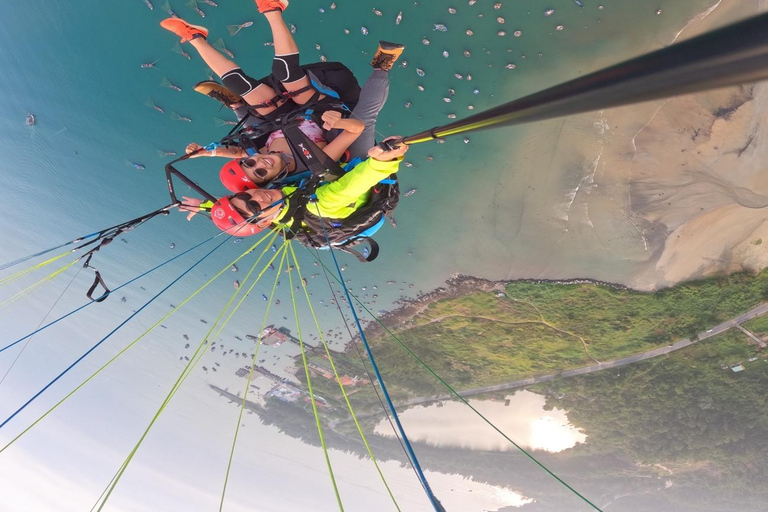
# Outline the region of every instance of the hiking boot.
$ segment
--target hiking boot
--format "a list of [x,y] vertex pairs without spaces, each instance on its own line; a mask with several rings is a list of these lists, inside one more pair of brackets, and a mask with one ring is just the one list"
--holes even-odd
[[218,101],[228,108],[231,108],[232,105],[243,101],[243,98],[233,93],[225,87],[217,82],[212,80],[206,80],[197,83],[194,87],[194,91],[212,98]]
[[287,0],[255,0],[257,6],[260,13],[264,13],[273,11],[277,11],[282,12],[288,7],[289,1]]
[[371,62],[371,66],[378,69],[389,71],[402,53],[405,47],[404,45],[385,41],[380,41],[377,51]]
[[196,37],[208,38],[208,30],[203,27],[190,24],[179,18],[167,18],[160,22],[161,27],[175,34],[181,38],[181,44],[189,41]]

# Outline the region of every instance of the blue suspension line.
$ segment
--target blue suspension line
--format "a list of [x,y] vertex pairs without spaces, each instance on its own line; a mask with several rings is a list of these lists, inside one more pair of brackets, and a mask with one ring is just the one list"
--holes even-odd
[[94,345],[46,385],[0,424],[0,428],[4,427],[7,423],[39,396],[70,370],[128,322],[167,290],[219,248],[232,237],[228,237],[220,243],[185,271],[176,278],[115,328],[98,342]]
[[379,384],[393,418],[395,422],[411,462],[422,485],[432,505],[436,512],[445,512],[444,508],[433,492],[422,470],[415,453],[408,439],[382,377],[362,327],[344,279],[328,236],[322,216],[317,215],[320,219],[326,241],[346,297],[362,341]]
[[[158,265],[136,277],[111,290],[112,294],[113,293],[122,288],[149,274],[206,243],[223,234],[222,232],[205,240]],[[94,300],[87,303],[41,327],[4,347],[0,348],[0,353],[11,347],[27,339],[41,331],[93,304]]]

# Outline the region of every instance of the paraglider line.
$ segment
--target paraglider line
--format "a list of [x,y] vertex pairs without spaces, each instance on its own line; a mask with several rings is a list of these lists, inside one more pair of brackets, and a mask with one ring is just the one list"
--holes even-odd
[[335,379],[338,384],[348,410],[364,445],[374,465],[398,512],[401,510],[386,480],[375,456],[364,434],[361,426],[350,402],[344,386],[339,375],[330,350],[324,336],[311,302],[307,287],[301,273],[300,266],[292,245],[289,242],[289,246],[293,260],[299,279],[301,282],[306,300],[328,360],[332,368]]
[[[372,388],[375,393],[390,426],[408,461],[410,462],[406,448],[398,434],[389,412],[374,382],[374,377],[366,364],[359,346],[354,340],[354,336],[340,305],[340,301],[336,299],[336,295],[330,280],[328,273],[328,268],[321,261],[319,255],[319,251],[315,249],[316,259],[320,264],[337,308],[347,331],[350,337],[352,344],[355,348],[361,363],[367,375]],[[418,479],[418,474],[415,473],[415,469],[411,466]]]
[[75,366],[92,352],[145,308],[208,257],[225,243],[229,239],[225,239],[166,286],[159,292],[122,322],[108,334],[84,353],[64,370],[41,389],[1,423],[0,428],[2,428],[12,419],[68,372]]
[[[284,243],[281,252],[281,259],[278,266],[266,310],[264,316],[252,359],[252,361],[244,391],[231,448],[222,490],[219,509],[219,512],[222,512],[229,478],[233,461],[240,428],[245,408],[248,393],[252,382],[259,351],[262,345],[263,332],[264,332],[279,279],[286,257],[287,251]],[[251,292],[260,279],[256,279],[251,285],[248,290],[235,308],[235,312]],[[258,260],[244,280],[244,283],[256,267]]]
[[[124,283],[113,289],[112,293],[136,281],[195,249],[226,233],[222,232],[201,242],[173,257]],[[75,309],[40,328],[5,346],[0,349],[0,353],[15,345],[42,331],[64,319],[93,304],[93,301],[90,301]]]
[[352,300],[348,289],[343,281],[341,270],[328,236],[324,221],[322,216],[318,216],[320,220],[324,235],[341,283],[346,296],[361,339],[366,350],[368,357],[388,406],[402,438],[412,464],[423,487],[432,505],[436,512],[445,512],[445,510],[440,502],[433,493],[419,463],[415,453],[406,434],[393,403],[390,397],[368,342],[356,311],[352,304]]
[[[99,497],[92,508],[98,511],[102,510],[137,451],[161,414],[199,362],[206,353],[203,349],[215,328],[219,325],[222,318],[236,297],[242,292],[242,288],[237,288],[201,341],[196,350],[160,406],[142,435],[106,488]],[[263,237],[234,261],[239,261],[268,238],[266,232]],[[205,284],[210,284],[235,262],[229,264]],[[232,317],[234,311],[220,326],[216,336],[222,331]],[[267,244],[254,265],[254,268],[267,252],[270,244]],[[258,281],[268,266],[259,274]],[[276,253],[268,264],[276,258]],[[276,232],[270,241],[277,237]]]
[[307,382],[308,391],[316,425],[320,441],[323,451],[327,468],[329,472],[335,495],[339,508],[343,512],[344,510],[333,469],[331,463],[321,424],[311,380],[306,354],[305,345],[303,341],[299,319],[292,278],[292,271],[288,272],[291,297],[296,322],[297,334],[301,351],[302,361]]
[[[51,306],[38,325],[38,329],[42,325],[45,320],[50,314],[77,277],[82,269],[81,266],[66,286],[56,300]],[[17,355],[0,380],[0,386],[2,384],[9,374],[31,341],[31,337],[23,346]]]

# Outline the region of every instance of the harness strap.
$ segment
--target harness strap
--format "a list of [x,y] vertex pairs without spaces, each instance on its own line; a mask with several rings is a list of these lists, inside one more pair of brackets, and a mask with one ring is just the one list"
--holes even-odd
[[[83,265],[83,268],[90,268],[94,271],[95,275],[94,281],[85,295],[91,300],[95,302],[102,302],[108,297],[111,291],[107,286],[100,273],[97,269],[90,264],[91,260],[95,253],[99,251],[101,247],[108,245],[113,241],[114,237],[122,233],[122,230],[118,230],[115,234],[102,240],[102,241],[98,246],[86,253],[87,257]],[[104,293],[96,299],[93,298],[93,293],[99,285],[104,289]]]
[[[287,91],[277,94],[270,99],[258,104],[250,105],[251,108],[262,108],[273,107],[277,108],[279,105],[281,100],[290,100],[297,96],[315,88],[311,84],[294,91]],[[319,94],[318,90],[309,101],[314,101]]]
[[336,176],[343,176],[344,172],[339,163],[332,159],[299,129],[299,125],[300,121],[295,120],[281,129],[295,157],[299,160],[312,172],[313,176],[319,176],[330,173]]
[[[353,238],[333,247],[350,254],[356,257],[362,263],[370,262],[376,259],[380,252],[380,248],[377,242],[370,237],[364,236],[366,237],[359,237]],[[369,253],[367,257],[349,246],[356,245],[362,241],[366,242],[370,245]]]
[[290,222],[290,226],[288,231],[285,235],[285,239],[289,240],[293,238],[302,231],[302,225],[306,212],[306,204],[310,201],[321,181],[321,175],[313,175],[307,182],[301,185],[293,194],[284,218],[286,222]]
[[[109,295],[111,291],[106,285],[99,272],[99,271],[94,269],[95,275],[95,279],[85,295],[90,299],[95,302],[101,302],[105,300]],[[104,293],[99,297],[95,299],[93,297],[93,293],[100,284],[104,290]]]

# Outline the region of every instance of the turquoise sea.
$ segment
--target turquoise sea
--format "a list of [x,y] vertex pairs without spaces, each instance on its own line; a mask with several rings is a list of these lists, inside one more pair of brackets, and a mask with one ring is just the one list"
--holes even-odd
[[[217,111],[217,104],[193,91],[192,86],[209,75],[202,61],[188,44],[189,60],[173,50],[177,39],[157,25],[166,15],[159,0],[151,11],[142,0],[58,2],[34,0],[0,3],[0,137],[4,142],[0,165],[0,182],[5,208],[0,223],[0,264],[148,212],[168,203],[161,151],[183,152],[186,143],[215,141],[227,132],[215,119],[233,119],[230,113]],[[715,0],[645,1],[584,0],[583,8],[571,0],[518,0],[461,2],[392,0],[387,2],[340,0],[334,2],[293,0],[284,18],[294,24],[303,62],[319,61],[321,56],[346,63],[363,83],[379,38],[407,45],[400,65],[391,72],[391,94],[377,126],[381,136],[406,135],[450,121],[448,114],[462,117],[667,44],[690,19],[715,4]],[[606,259],[598,250],[554,256],[548,252],[554,231],[521,229],[515,211],[524,207],[525,191],[506,188],[526,162],[516,158],[516,145],[531,133],[527,126],[468,134],[469,144],[459,137],[413,146],[406,157],[414,166],[401,171],[402,189],[417,188],[417,194],[402,200],[396,212],[397,229],[386,226],[376,237],[383,249],[378,261],[367,266],[341,256],[353,293],[379,296],[372,310],[390,309],[393,300],[437,287],[455,272],[491,278],[534,277],[591,277],[622,282],[636,267],[632,262]],[[0,413],[5,417],[74,357],[92,345],[217,243],[221,238],[36,337],[0,386]],[[110,285],[117,285],[217,233],[204,217],[189,223],[175,211],[170,216],[157,218],[103,249],[93,260]],[[180,0],[171,0],[171,6],[182,18],[209,27],[211,42],[221,38],[243,68],[257,77],[268,73],[272,55],[266,24],[250,1],[220,0],[217,8],[199,1],[205,19]],[[3,346],[81,304],[93,274],[74,267],[43,289],[0,309]],[[249,241],[227,244],[127,326],[97,356],[101,363],[140,333],[246,248]],[[243,261],[237,274],[228,273],[187,309],[167,322],[169,329],[153,334],[160,354],[179,341],[180,332],[203,335],[207,327],[198,320],[212,321],[249,265]],[[264,303],[258,296],[269,291],[274,274],[268,273],[246,309],[220,337],[259,332]],[[192,178],[213,191],[224,192],[217,182],[219,162],[203,159],[182,165]],[[287,292],[287,276],[282,277],[282,304],[271,321],[294,329]],[[324,331],[340,325],[331,308],[318,307]],[[533,216],[546,216],[568,191],[565,186],[551,202],[537,205]],[[149,396],[165,369],[142,367],[151,378],[141,391]],[[315,300],[330,298],[322,276],[309,284]],[[2,301],[36,281],[28,278],[5,287]],[[299,251],[304,276],[318,272],[309,254]],[[0,373],[5,374],[18,352],[0,352]],[[57,397],[87,373],[67,375]],[[227,27],[248,21],[255,24],[230,37]],[[44,409],[20,415],[18,425],[26,424]],[[126,400],[126,407],[144,410],[141,400]],[[182,88],[181,93],[161,85],[164,78]],[[28,112],[36,115],[36,126],[24,126]],[[85,415],[94,410],[84,401],[76,409]],[[93,398],[105,407],[112,399],[106,394]],[[191,123],[171,119],[171,112],[193,119]],[[301,306],[305,329],[311,328],[311,318]],[[537,149],[544,153],[557,150],[543,141]],[[165,110],[164,115],[146,105],[150,100]],[[143,69],[140,64],[157,61],[155,68]],[[131,161],[147,166],[143,171],[132,168]],[[447,32],[433,30],[438,23],[447,26]],[[98,364],[87,361],[84,369],[94,370]],[[152,349],[145,349],[146,360],[152,361]]]

